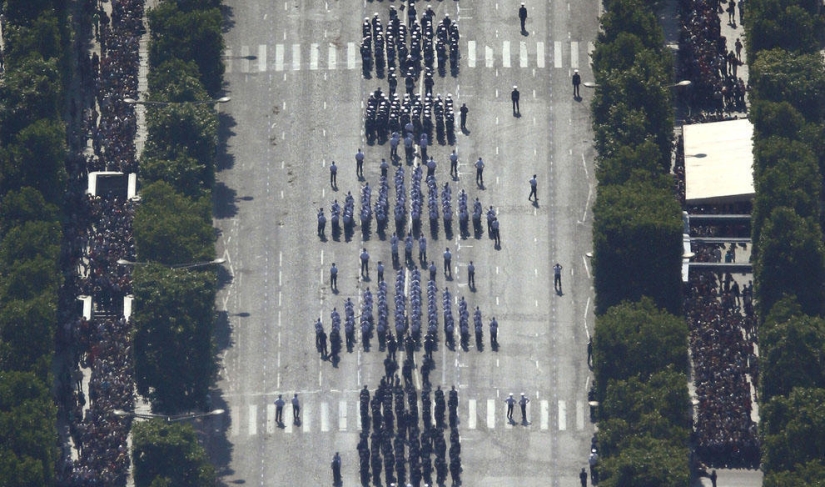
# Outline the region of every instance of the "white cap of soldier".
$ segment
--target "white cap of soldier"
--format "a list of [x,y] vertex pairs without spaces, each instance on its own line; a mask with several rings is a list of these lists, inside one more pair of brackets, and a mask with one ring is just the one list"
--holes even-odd
[[513,89],[517,89],[517,85],[513,85]]
[[522,391],[521,396],[525,396],[525,392],[524,394]]
[[509,393],[509,395],[511,398],[514,394],[513,393]]
[[574,69],[574,73],[578,73],[578,69]]

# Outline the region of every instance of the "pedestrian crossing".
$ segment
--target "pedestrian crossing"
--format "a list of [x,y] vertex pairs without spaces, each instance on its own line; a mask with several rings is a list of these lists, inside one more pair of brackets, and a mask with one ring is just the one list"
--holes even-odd
[[[276,72],[355,70],[361,68],[360,46],[354,42],[339,45],[331,43],[290,44],[280,43],[273,45],[261,44],[257,46],[241,45],[238,52],[228,48],[224,53],[226,73],[239,72],[245,74]],[[461,68],[542,69],[551,66],[556,69],[578,69],[580,64],[580,43],[576,41],[530,42],[505,40],[490,44],[469,40],[462,47]],[[587,45],[589,55],[594,49],[594,44],[590,41]]]
[[[276,406],[271,403],[264,406],[249,404],[239,407],[230,407],[230,436],[256,436],[263,433],[270,435],[278,433],[288,434],[331,433],[356,432],[360,430],[360,403],[356,400],[303,401],[300,412],[301,422],[299,426],[292,422],[292,410],[289,404],[283,408],[283,428],[276,423]],[[527,405],[527,427],[532,431],[583,431],[586,425],[587,404],[584,400],[565,401],[536,400]],[[523,428],[519,406],[514,407],[513,422],[506,419],[506,405],[502,399],[465,399],[459,403],[459,416],[463,431]],[[419,411],[423,410],[419,399]]]

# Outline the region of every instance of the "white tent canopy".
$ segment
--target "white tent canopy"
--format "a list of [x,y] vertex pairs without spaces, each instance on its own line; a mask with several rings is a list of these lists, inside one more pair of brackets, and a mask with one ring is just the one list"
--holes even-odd
[[714,203],[726,203],[751,200],[754,195],[752,142],[753,124],[746,119],[688,125],[683,126],[683,139],[685,155],[686,201],[689,204]]

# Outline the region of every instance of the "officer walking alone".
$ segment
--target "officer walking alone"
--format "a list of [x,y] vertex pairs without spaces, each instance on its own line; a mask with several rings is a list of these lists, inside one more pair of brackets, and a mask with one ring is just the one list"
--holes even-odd
[[341,460],[340,456],[338,452],[336,452],[332,461],[331,465],[333,476],[333,481],[335,486],[338,486],[342,484],[341,473]]
[[462,131],[466,131],[467,129],[466,127],[467,115],[469,111],[468,107],[466,107],[466,104],[462,104],[461,108],[460,109],[460,122],[461,126],[460,127]]
[[536,202],[537,200],[537,181],[535,173],[532,178],[529,181],[531,189],[530,193],[528,197],[528,200],[532,200],[534,197]]
[[525,3],[522,2],[518,12],[519,20],[520,18],[521,31],[522,33],[526,32],[525,25],[525,23],[527,19],[527,10],[525,6]]
[[446,249],[443,255],[444,265],[444,272],[445,276],[452,276],[451,271],[451,258],[452,256],[449,248],[446,248]]
[[450,174],[453,178],[457,178],[458,176],[457,169],[458,161],[458,157],[455,149],[454,149],[449,157],[450,161]]
[[332,290],[337,291],[337,287],[338,269],[335,263],[332,263],[330,270],[330,283]]
[[475,164],[476,168],[476,182],[479,187],[481,187],[484,185],[483,180],[483,175],[484,163],[481,157],[479,157]]
[[562,290],[561,276],[561,272],[563,268],[559,263],[556,263],[553,268],[554,272],[554,288],[557,292],[561,292]]
[[520,94],[515,84],[511,93],[511,97],[513,110],[513,115],[516,116],[520,115],[520,109],[519,104]]
[[359,148],[355,156],[356,162],[356,173],[359,178],[363,178],[363,164],[365,156],[361,149]]
[[335,161],[332,161],[329,169],[330,171],[330,183],[332,188],[336,188],[337,184],[337,171],[338,169],[335,163]]
[[361,277],[367,277],[368,279],[369,273],[368,267],[369,259],[369,254],[364,247],[360,255],[361,265]]
[[573,73],[572,79],[574,99],[580,99],[580,94],[579,89],[581,82],[581,77],[577,69]]
[[475,267],[473,263],[473,261],[470,261],[468,265],[468,285],[472,291],[475,289]]

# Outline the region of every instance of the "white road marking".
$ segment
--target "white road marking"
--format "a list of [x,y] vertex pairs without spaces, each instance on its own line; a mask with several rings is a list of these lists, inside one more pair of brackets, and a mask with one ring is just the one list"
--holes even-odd
[[522,41],[521,43],[520,41],[520,68],[524,68],[528,67],[528,57],[527,46],[526,42]]
[[292,44],[292,71],[296,71],[300,70],[301,64],[301,53],[300,44]]
[[257,405],[251,403],[248,407],[249,415],[248,419],[249,435],[253,436],[257,434]]
[[495,399],[487,399],[487,429],[495,429]]
[[321,424],[320,428],[322,432],[328,432],[330,427],[329,424],[329,406],[328,402],[321,402],[321,412],[320,414]]
[[265,72],[267,68],[267,44],[262,44],[258,46],[258,72]]
[[241,73],[249,73],[249,66],[250,62],[248,58],[249,54],[249,47],[242,44],[241,49]]
[[580,400],[576,402],[576,429],[580,431],[584,429],[585,422],[584,421],[585,416],[584,411],[584,402]]
[[476,413],[477,403],[475,399],[470,399],[468,406],[468,428],[472,430],[476,429],[476,425],[477,419]]
[[356,47],[354,42],[349,42],[347,49],[347,69],[351,70],[355,69],[356,63]]
[[468,65],[471,69],[476,67],[476,41],[468,41]]
[[342,400],[343,401],[339,401],[339,430],[343,432],[347,431],[347,402]]
[[231,73],[232,71],[232,52],[229,48],[224,51],[224,56],[225,62],[224,60],[225,68],[225,73]]
[[318,68],[319,56],[320,54],[319,49],[319,45],[316,43],[312,43],[310,46],[310,65],[309,70],[317,70]]
[[335,45],[330,43],[329,45],[328,60],[328,69],[333,70],[337,69],[337,50]]
[[562,43],[559,41],[554,41],[554,64],[555,68],[562,68]]
[[230,436],[238,436],[239,432],[239,410],[236,408],[230,408]]
[[502,59],[503,67],[507,68],[511,67],[510,52],[510,41],[503,41],[502,50]]
[[488,46],[485,46],[485,66],[488,68],[492,68],[494,64],[494,53],[493,49]]
[[276,44],[275,57],[275,71],[284,71],[284,44]]
[[276,426],[275,418],[276,408],[274,404],[268,404],[266,411],[266,433],[270,434],[274,433]]
[[302,414],[301,421],[301,425],[303,432],[307,433],[311,432],[312,413],[311,409],[308,404],[303,404],[301,414]]
[[545,68],[545,53],[544,51],[545,47],[544,42],[537,42],[537,68]]
[[540,400],[540,430],[549,430],[549,402],[546,400]]
[[571,47],[571,69],[578,69],[579,65],[579,44],[577,41],[573,41],[570,43]]
[[558,403],[559,412],[558,413],[558,427],[560,431],[565,431],[567,427],[566,412],[566,402],[563,400],[559,400]]

